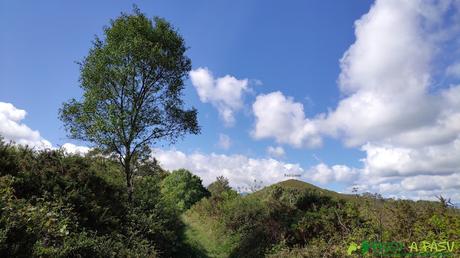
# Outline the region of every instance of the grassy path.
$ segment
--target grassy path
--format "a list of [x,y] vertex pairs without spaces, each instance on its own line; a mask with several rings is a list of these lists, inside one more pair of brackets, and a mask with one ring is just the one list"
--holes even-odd
[[181,220],[185,223],[186,227],[185,234],[185,241],[193,250],[195,256],[189,256],[192,257],[212,257],[221,258],[228,257],[228,255],[231,251],[232,247],[232,243],[231,239],[227,238],[222,238],[222,234],[217,233],[218,230],[216,222],[211,220],[203,221],[200,220],[197,215],[188,213],[181,216]]

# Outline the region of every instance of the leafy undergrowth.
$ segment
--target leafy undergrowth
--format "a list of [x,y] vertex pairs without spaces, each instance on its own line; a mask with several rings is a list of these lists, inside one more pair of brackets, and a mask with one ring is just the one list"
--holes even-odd
[[199,218],[198,214],[192,212],[182,215],[182,220],[186,226],[185,231],[185,241],[188,246],[190,246],[193,252],[191,257],[228,257],[233,245],[232,239],[222,234],[221,229],[219,229],[219,224],[211,219],[204,221]]
[[[325,190],[310,184],[294,180],[289,180],[265,188],[252,194],[241,196],[229,188],[222,187],[218,191],[210,189],[211,196],[200,200],[182,215],[181,219],[186,226],[185,233],[186,243],[200,253],[194,253],[192,257],[347,257],[347,246],[353,242],[369,241],[398,242],[409,244],[413,242],[449,240],[458,242],[460,235],[460,215],[457,209],[449,208],[445,203],[384,199],[377,195],[367,194],[359,195],[345,195]],[[455,249],[455,255],[459,254],[459,249]],[[367,257],[371,257],[373,253],[369,253]]]
[[[364,240],[408,243],[426,241],[456,241],[456,247],[460,242],[460,211],[450,207],[448,200],[442,198],[437,202],[384,199],[375,194],[345,195],[325,190],[300,181],[290,180],[273,185],[251,194],[241,196],[230,187],[227,179],[221,177],[205,189],[199,178],[184,170],[166,172],[152,163],[141,164],[135,179],[134,200],[128,201],[122,171],[115,161],[97,155],[89,154],[85,157],[67,155],[57,150],[37,151],[0,142],[0,257],[252,257],[346,257],[349,243],[360,243]],[[456,248],[454,255],[460,255],[460,248]]]
[[[118,164],[113,160],[90,154],[85,157],[65,154],[58,150],[35,151],[31,149],[4,143],[0,138],[0,257],[188,257],[177,255],[189,248],[181,242],[184,226],[180,220],[180,210],[174,205],[178,202],[172,198],[163,198],[162,191],[168,187],[161,184],[164,178],[178,173],[158,173],[157,168],[148,164],[139,168],[139,175],[135,180],[135,188],[133,201],[128,201],[121,170]],[[189,188],[196,189],[189,184]]]

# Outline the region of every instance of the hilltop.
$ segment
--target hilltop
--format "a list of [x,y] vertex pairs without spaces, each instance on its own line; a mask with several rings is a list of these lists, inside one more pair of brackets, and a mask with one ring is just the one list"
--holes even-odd
[[301,191],[314,191],[321,195],[330,196],[328,197],[343,199],[348,199],[353,196],[351,195],[338,193],[334,191],[331,191],[303,181],[294,179],[289,179],[284,181],[273,184],[265,187],[251,194],[257,196],[263,196],[268,194],[272,189],[276,187],[280,187],[284,189],[293,189]]

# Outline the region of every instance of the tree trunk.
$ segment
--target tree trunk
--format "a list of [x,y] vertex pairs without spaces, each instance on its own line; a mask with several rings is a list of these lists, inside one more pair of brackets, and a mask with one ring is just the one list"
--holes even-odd
[[130,164],[130,160],[125,160],[125,168],[124,166],[126,179],[127,186],[128,200],[130,204],[132,202],[133,188],[133,181],[131,168]]

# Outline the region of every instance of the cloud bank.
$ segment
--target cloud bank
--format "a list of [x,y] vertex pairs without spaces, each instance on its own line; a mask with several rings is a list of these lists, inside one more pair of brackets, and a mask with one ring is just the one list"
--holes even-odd
[[[324,184],[334,181],[348,182],[354,177],[356,172],[345,166],[338,165],[330,168],[323,164],[307,169],[302,168],[299,164],[283,162],[272,158],[250,158],[244,155],[237,154],[233,155],[215,154],[216,153],[206,154],[196,152],[188,154],[177,150],[171,150],[155,149],[153,155],[159,162],[162,167],[168,170],[173,170],[181,168],[186,168],[199,176],[203,179],[203,183],[207,185],[216,180],[216,177],[222,175],[229,179],[231,186],[235,188],[239,186],[244,187],[250,185],[255,180],[262,181],[263,185],[267,185],[282,181],[289,179],[284,175],[300,175],[299,179]],[[328,177],[324,177],[325,173]]]

